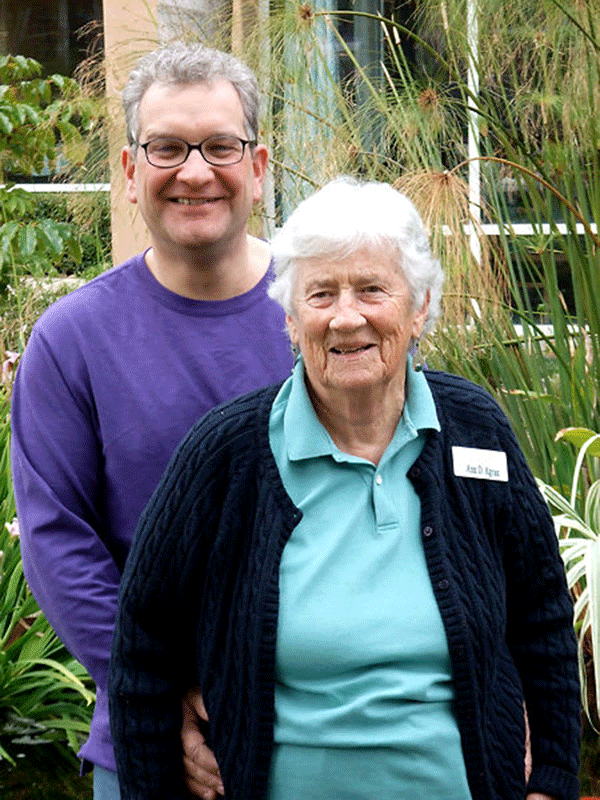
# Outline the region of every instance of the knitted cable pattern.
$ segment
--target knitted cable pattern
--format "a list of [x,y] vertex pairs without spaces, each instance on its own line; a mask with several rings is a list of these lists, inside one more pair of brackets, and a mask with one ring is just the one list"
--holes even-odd
[[[273,743],[274,691],[279,565],[284,545],[302,515],[284,491],[268,442],[269,414],[278,386],[246,396],[211,412],[194,427],[172,460],[142,519],[124,572],[110,683],[112,725],[123,800],[181,800],[188,798],[183,781],[179,734],[181,721],[180,698],[191,683],[201,686],[210,719],[208,737],[219,763],[227,795],[236,800],[260,800],[265,796]],[[427,371],[442,430],[432,433],[408,475],[420,497],[423,544],[430,577],[448,639],[456,701],[455,707],[470,788],[474,800],[514,800],[536,790],[567,800],[578,800],[579,694],[572,610],[551,519],[503,412],[485,391],[458,377]],[[508,455],[509,482],[464,479],[453,474],[452,445],[500,450]],[[523,701],[528,705],[534,770],[525,789]]]

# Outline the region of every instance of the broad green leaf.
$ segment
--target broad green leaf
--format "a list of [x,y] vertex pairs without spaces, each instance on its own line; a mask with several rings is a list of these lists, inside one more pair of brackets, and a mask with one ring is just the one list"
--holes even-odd
[[17,243],[21,256],[25,258],[31,258],[35,252],[37,244],[37,231],[36,227],[32,222],[22,227],[17,238]]
[[[591,438],[598,435],[595,431],[585,428],[574,428],[566,428],[561,430],[556,434],[555,441],[565,440],[573,444],[578,450]],[[591,444],[587,452],[590,456],[600,456],[600,438],[595,443]]]
[[7,249],[18,234],[20,229],[19,223],[15,221],[10,221],[5,224],[0,226],[0,247]]
[[40,227],[42,231],[43,231],[55,255],[59,257],[62,253],[64,248],[64,242],[60,232],[60,228],[53,220],[41,220]]
[[66,250],[70,257],[78,264],[82,261],[82,253],[81,246],[78,240],[73,236],[71,236],[65,240]]

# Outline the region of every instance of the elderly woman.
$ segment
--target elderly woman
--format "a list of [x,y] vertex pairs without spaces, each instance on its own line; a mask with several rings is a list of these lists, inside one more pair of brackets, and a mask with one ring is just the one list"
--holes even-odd
[[[141,521],[125,573],[113,657],[111,688],[112,723],[123,800],[177,800],[188,797],[180,751],[181,698],[192,685],[200,686],[208,714],[206,737],[219,765],[226,797],[236,800],[511,800],[522,798],[578,799],[579,699],[572,610],[550,517],[504,414],[483,390],[458,377],[412,367],[410,354],[439,315],[442,274],[414,205],[389,186],[339,179],[298,206],[273,242],[276,277],[270,292],[285,307],[290,338],[300,357],[286,383],[252,394],[214,410],[194,427],[176,454]],[[530,728],[532,769],[525,777],[526,704]]]

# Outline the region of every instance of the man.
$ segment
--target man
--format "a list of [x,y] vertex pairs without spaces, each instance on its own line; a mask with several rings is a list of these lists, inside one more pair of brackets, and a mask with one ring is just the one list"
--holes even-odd
[[[149,499],[178,442],[197,419],[215,404],[288,376],[292,361],[281,310],[266,294],[270,261],[268,245],[248,235],[248,217],[261,194],[267,161],[267,149],[257,142],[258,92],[254,76],[243,64],[223,52],[178,43],[141,58],[122,93],[130,143],[121,152],[129,200],[137,204],[150,233],[151,248],[56,302],[36,324],[17,373],[12,406],[13,447],[12,462],[25,573],[35,597],[66,646],[87,668],[97,685],[97,701],[89,738],[81,750],[84,766],[94,765],[94,800],[115,800],[119,797],[105,689],[120,576],[139,515]],[[219,782],[206,747],[200,762],[211,772],[194,790],[211,798]],[[203,745],[190,708],[186,723],[194,747]]]

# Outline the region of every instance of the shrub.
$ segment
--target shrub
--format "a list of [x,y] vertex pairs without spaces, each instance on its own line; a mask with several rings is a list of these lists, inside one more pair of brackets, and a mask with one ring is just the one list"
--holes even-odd
[[10,752],[11,744],[66,741],[75,752],[89,730],[94,697],[89,677],[83,667],[67,653],[38,607],[26,584],[23,572],[9,465],[10,423],[8,409],[9,385],[0,383],[0,757],[15,763]]

